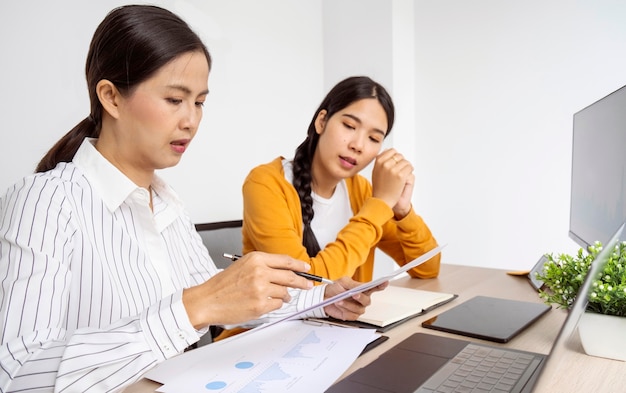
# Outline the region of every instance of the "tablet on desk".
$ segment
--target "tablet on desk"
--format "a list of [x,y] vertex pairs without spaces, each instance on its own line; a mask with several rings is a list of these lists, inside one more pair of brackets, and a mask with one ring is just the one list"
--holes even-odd
[[529,272],[524,270],[518,271],[511,271],[506,273],[513,276],[526,277],[531,285],[535,290],[539,291],[543,289],[544,283],[536,276],[539,274],[543,275],[544,271],[544,266],[548,259],[547,255],[542,255],[541,257]]
[[550,310],[550,306],[545,304],[482,296],[476,296],[422,323],[422,327],[501,343],[506,343]]

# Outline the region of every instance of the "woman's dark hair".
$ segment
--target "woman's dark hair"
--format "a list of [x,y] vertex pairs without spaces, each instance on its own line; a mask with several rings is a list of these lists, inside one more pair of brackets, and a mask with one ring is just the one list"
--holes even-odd
[[112,10],[98,26],[91,41],[86,63],[86,76],[90,101],[90,115],[79,123],[56,143],[37,165],[36,172],[42,172],[54,168],[58,163],[71,161],[85,137],[98,138],[102,125],[102,106],[96,94],[96,87],[99,81],[106,79],[113,83],[121,93],[127,95],[132,93],[133,88],[150,77],[163,66],[182,54],[192,51],[203,51],[211,68],[211,56],[201,40],[181,18],[169,11],[156,6],[146,5],[127,5]]
[[320,247],[311,227],[311,222],[314,215],[311,191],[312,175],[311,171],[313,156],[318,144],[319,135],[316,131],[315,122],[320,111],[325,110],[327,119],[358,100],[372,98],[378,100],[386,113],[388,126],[386,132],[386,136],[390,134],[394,121],[395,111],[392,99],[384,87],[368,77],[362,76],[348,77],[333,87],[318,107],[308,128],[306,139],[297,147],[293,162],[293,185],[299,195],[303,220],[303,243],[310,257],[314,257],[320,251]]

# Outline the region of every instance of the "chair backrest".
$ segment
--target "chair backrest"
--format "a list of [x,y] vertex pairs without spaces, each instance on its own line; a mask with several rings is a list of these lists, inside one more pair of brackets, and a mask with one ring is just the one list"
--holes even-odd
[[241,255],[242,251],[242,220],[227,221],[195,224],[196,229],[200,235],[205,246],[206,246],[213,261],[218,268],[226,268],[232,261],[223,257],[224,253]]

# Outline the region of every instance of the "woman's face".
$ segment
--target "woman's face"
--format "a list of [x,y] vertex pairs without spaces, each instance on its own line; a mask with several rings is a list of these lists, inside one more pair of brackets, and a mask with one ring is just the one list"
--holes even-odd
[[101,153],[132,180],[139,184],[147,179],[151,180],[154,170],[173,166],[177,164],[196,133],[202,117],[203,105],[208,93],[208,82],[209,68],[207,60],[203,52],[195,51],[182,54],[162,67],[150,78],[136,86],[130,95],[119,97],[117,117],[113,124],[113,131],[104,136],[104,127],[97,145]]
[[342,110],[337,112],[332,117],[327,118],[325,110],[320,111],[316,119],[316,132],[320,135],[313,161],[313,173],[314,181],[320,184],[337,183],[341,180],[355,175],[370,163],[380,152],[386,133],[388,123],[386,114],[381,104],[373,97],[356,101]]

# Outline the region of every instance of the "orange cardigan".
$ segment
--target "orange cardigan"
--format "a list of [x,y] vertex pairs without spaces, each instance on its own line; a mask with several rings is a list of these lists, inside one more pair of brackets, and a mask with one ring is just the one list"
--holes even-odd
[[[391,257],[401,266],[417,258],[426,252],[436,247],[437,243],[424,221],[413,210],[405,217],[397,222],[393,217],[393,211],[382,200],[372,197],[372,187],[368,180],[359,175],[346,179],[349,198],[354,215],[346,226],[338,233],[335,241],[329,244],[314,257],[309,257],[302,243],[303,229],[300,202],[295,188],[285,179],[281,156],[269,163],[258,166],[249,173],[243,184],[243,252],[260,251],[271,253],[286,254],[309,263],[311,267],[310,273],[333,279],[349,276],[358,281],[364,282],[372,280],[374,264],[375,248],[379,248]],[[441,255],[439,254],[407,272],[414,278],[435,278],[439,272]]]

